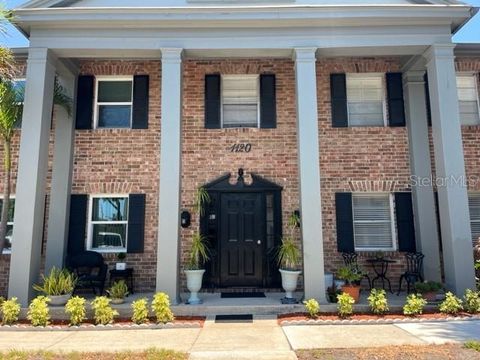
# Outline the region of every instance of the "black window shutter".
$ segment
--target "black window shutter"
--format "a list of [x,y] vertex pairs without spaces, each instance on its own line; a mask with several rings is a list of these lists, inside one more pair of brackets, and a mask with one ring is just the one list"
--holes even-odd
[[430,97],[429,91],[428,74],[426,73],[424,74],[425,98],[426,106],[427,120],[428,126],[431,126],[432,124],[431,112]]
[[94,90],[94,76],[90,75],[83,75],[78,77],[77,88],[77,94],[76,117],[76,129],[92,129],[93,112]]
[[221,88],[221,78],[219,74],[214,74],[212,75],[206,75],[205,78],[205,128],[210,129],[219,129],[221,126],[220,114]]
[[331,74],[330,77],[331,102],[332,120],[332,127],[348,127],[347,95],[346,84],[346,74]]
[[398,238],[398,250],[404,252],[415,252],[416,250],[415,230],[414,225],[414,219],[412,201],[412,194],[409,192],[398,192],[394,194],[395,200],[396,217]]
[[69,228],[68,235],[68,239],[67,254],[72,255],[85,251],[87,212],[87,208],[88,196],[84,194],[72,194],[70,202]]
[[142,253],[144,250],[144,238],[145,216],[145,212],[146,194],[130,194],[129,197],[128,230],[127,251],[129,253]]
[[337,248],[339,252],[355,252],[354,245],[353,218],[352,203],[352,193],[335,193],[336,213],[337,241]]
[[149,98],[149,75],[135,75],[133,83],[133,98],[132,121],[132,129],[148,129]]
[[276,128],[276,80],[275,75],[271,74],[264,74],[260,76],[260,128]]
[[388,100],[389,122],[389,126],[394,127],[398,127],[405,126],[405,114],[404,105],[403,90],[402,73],[386,73],[387,91]]

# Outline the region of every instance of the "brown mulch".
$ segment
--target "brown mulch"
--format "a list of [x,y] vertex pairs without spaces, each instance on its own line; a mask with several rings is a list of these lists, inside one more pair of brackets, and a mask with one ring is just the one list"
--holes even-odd
[[417,360],[448,360],[452,359],[472,360],[476,360],[480,359],[480,353],[473,350],[463,348],[462,345],[455,345],[451,345],[405,346],[396,346],[369,348],[337,349],[327,349],[305,350],[297,351],[297,356],[299,360],[315,360],[319,359],[324,360]]

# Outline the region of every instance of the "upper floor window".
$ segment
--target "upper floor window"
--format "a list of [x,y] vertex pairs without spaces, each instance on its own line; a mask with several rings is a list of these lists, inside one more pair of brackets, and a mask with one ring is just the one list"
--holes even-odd
[[96,77],[96,84],[95,109],[95,122],[97,128],[130,128],[132,120],[132,107],[133,77],[129,76],[125,77]]
[[460,116],[460,120],[462,125],[480,125],[479,106],[479,102],[477,86],[478,80],[476,75],[470,74],[462,74],[457,76],[457,87],[459,104]]
[[[5,246],[3,250],[4,253],[8,253],[11,251],[13,235],[14,214],[15,208],[15,198],[11,196],[9,203],[9,209],[7,223],[7,230],[5,238],[6,242],[5,241]],[[3,206],[3,199],[0,199],[0,213]]]
[[[13,86],[17,94],[17,99],[18,105],[23,106],[25,90],[25,79],[23,78],[18,78],[13,81]],[[18,117],[18,118],[15,124],[15,128],[21,128],[21,124],[22,120],[21,118],[22,114],[22,111],[20,111]]]
[[384,74],[369,73],[367,74],[347,74],[346,78],[348,115],[348,126],[386,126],[385,107]]
[[468,195],[471,230],[472,240],[473,245],[476,245],[476,243],[480,237],[480,193],[469,193]]
[[259,127],[260,116],[259,109],[259,75],[223,75],[221,87],[222,108],[222,127],[226,128],[237,127]]

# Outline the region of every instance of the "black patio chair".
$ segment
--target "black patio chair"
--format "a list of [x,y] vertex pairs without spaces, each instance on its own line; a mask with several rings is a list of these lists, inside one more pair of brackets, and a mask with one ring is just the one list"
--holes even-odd
[[100,253],[92,251],[85,251],[66,258],[66,267],[77,276],[77,283],[73,293],[74,293],[79,289],[92,289],[94,295],[96,295],[96,289],[97,287],[101,296],[104,291],[105,284],[108,267],[104,260],[103,256]]
[[413,252],[411,253],[406,253],[405,256],[407,265],[407,269],[400,277],[399,281],[399,285],[397,295],[400,295],[402,283],[404,279],[407,284],[407,295],[410,291],[411,285],[413,285],[418,281],[423,281],[422,271],[424,255],[419,252]]
[[[358,264],[358,254],[354,252],[344,252],[346,253],[342,253],[342,255],[345,266],[348,266],[359,272],[361,272],[360,268]],[[371,280],[368,274],[362,272],[363,276],[363,278],[367,278],[369,287],[370,291],[372,289]]]

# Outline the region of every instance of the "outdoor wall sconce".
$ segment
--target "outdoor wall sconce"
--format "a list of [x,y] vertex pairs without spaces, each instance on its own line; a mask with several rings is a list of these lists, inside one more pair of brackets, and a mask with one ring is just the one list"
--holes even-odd
[[187,228],[190,226],[191,222],[191,216],[189,212],[185,210],[181,212],[181,227],[183,228]]

